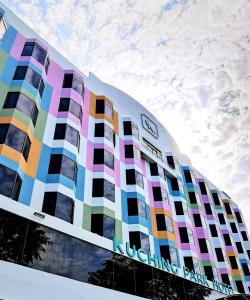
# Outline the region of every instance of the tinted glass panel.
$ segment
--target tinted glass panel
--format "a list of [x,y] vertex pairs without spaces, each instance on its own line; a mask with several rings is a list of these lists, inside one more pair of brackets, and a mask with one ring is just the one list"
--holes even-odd
[[96,114],[104,114],[105,112],[105,100],[101,99],[97,99],[96,102]]
[[224,213],[219,213],[218,216],[220,224],[226,224],[225,218],[223,214]]
[[224,256],[221,248],[215,248],[216,255],[218,262],[223,262],[224,260]]
[[65,139],[71,143],[71,144],[75,146],[79,149],[79,141],[80,143],[79,137],[80,139],[78,131],[74,128],[69,125],[67,125],[66,132],[66,134]]
[[231,241],[230,236],[229,234],[223,234],[224,239],[226,246],[231,246],[232,245]]
[[95,131],[94,136],[97,137],[104,137],[104,123],[96,123],[95,126]]
[[126,182],[129,186],[130,185],[136,184],[135,174],[135,170],[133,169],[128,169],[130,170],[126,170]]
[[208,253],[208,249],[207,244],[205,239],[199,238],[201,239],[198,239],[200,250],[201,253]]
[[62,158],[61,170],[61,174],[62,174],[67,177],[73,180],[77,179],[76,178],[77,173],[76,164],[73,160],[63,155]]
[[134,156],[133,145],[131,144],[132,145],[127,145],[123,146],[125,147],[125,158],[134,158]]
[[27,135],[21,130],[13,125],[9,125],[9,128],[7,136],[5,142],[5,144],[14,149],[20,152],[22,152],[22,151],[26,137]]
[[3,108],[15,108],[19,97],[19,92],[9,92],[7,95]]
[[13,79],[16,80],[24,80],[28,67],[26,66],[17,66]]
[[212,224],[209,225],[211,234],[212,237],[218,237],[218,233],[217,230],[216,225]]
[[182,243],[189,243],[188,233],[187,232],[187,228],[185,227],[180,227],[179,230],[180,238]]
[[22,182],[18,174],[13,170],[1,164],[0,165],[0,194],[11,198],[14,200],[18,200],[19,195]]
[[115,219],[112,218],[106,215],[104,215],[103,218],[103,236],[109,239],[113,239],[115,235]]
[[105,197],[110,200],[114,202],[115,200],[115,185],[107,180],[105,178],[104,183],[104,197]]
[[188,192],[189,199],[191,204],[197,204],[197,201],[195,192]]
[[22,54],[20,55],[25,56],[31,56],[34,48],[35,44],[34,42],[26,42],[22,51]]
[[104,151],[104,164],[109,167],[109,168],[114,169],[114,158],[113,154],[105,150]]
[[177,201],[173,203],[175,204],[176,215],[184,215],[183,206],[182,207],[182,202],[178,201],[177,203]]
[[228,256],[231,266],[232,269],[238,269],[238,264],[235,256]]
[[61,140],[59,139],[63,139],[65,138],[66,128],[66,124],[56,124],[54,136],[54,139],[58,140],[57,139],[58,139]]
[[124,121],[123,123],[124,131],[124,135],[132,135],[132,132],[131,121]]
[[44,197],[42,211],[52,216],[55,216],[56,205],[57,199],[57,192],[45,192]]
[[235,242],[238,252],[239,253],[244,253],[244,252],[241,242]]
[[104,195],[104,179],[96,178],[93,179],[92,196],[95,197],[103,197]]
[[47,54],[47,51],[41,47],[37,44],[35,44],[35,45],[32,56],[39,62],[43,65],[44,65]]
[[213,200],[215,205],[220,205],[220,201],[217,193],[215,192],[213,192],[212,195]]
[[184,170],[183,173],[184,171],[184,175],[186,183],[192,183],[192,178],[190,170]]
[[173,156],[167,156],[167,161],[169,166],[173,168],[175,168],[175,165]]
[[72,87],[73,75],[74,74],[66,74],[64,75],[63,88],[70,88]]
[[238,222],[239,223],[243,223],[240,212],[238,211],[236,211],[235,214],[236,218]]
[[156,214],[156,218],[157,230],[160,231],[166,231],[166,227],[165,216],[164,214]]
[[62,155],[60,154],[51,154],[50,162],[49,167],[48,173],[51,174],[59,174],[61,169]]
[[82,109],[80,105],[80,104],[77,103],[71,99],[70,102],[70,106],[69,111],[79,119],[80,119],[81,122],[82,120]]
[[72,88],[81,95],[83,95],[84,91],[84,85],[82,81],[75,76],[73,78]]
[[194,222],[196,227],[202,227],[202,223],[201,218],[199,214],[193,214]]
[[61,219],[70,223],[73,223],[73,210],[74,204],[72,198],[69,197],[60,193],[57,193],[57,200],[56,205],[55,216]]
[[69,111],[70,99],[71,98],[61,98],[60,100],[59,109],[57,110],[62,111]]
[[212,211],[211,206],[209,203],[205,203],[204,205],[205,209],[207,215],[212,215]]
[[235,223],[230,223],[231,229],[233,233],[237,233],[238,232],[237,227]]
[[207,192],[206,187],[204,182],[199,182],[199,184],[200,190],[202,195],[207,195]]
[[175,178],[170,178],[170,182],[172,191],[179,191],[179,187],[178,180]]

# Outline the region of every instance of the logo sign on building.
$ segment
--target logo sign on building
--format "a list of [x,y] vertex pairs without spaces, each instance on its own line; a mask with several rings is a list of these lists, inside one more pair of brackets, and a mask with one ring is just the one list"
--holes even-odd
[[150,119],[144,114],[142,114],[141,117],[142,121],[142,125],[144,128],[145,129],[152,135],[156,138],[158,139],[159,136],[158,133],[157,125]]

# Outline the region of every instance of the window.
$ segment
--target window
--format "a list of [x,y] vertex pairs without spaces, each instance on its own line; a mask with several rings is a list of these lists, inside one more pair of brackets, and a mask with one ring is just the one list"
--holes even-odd
[[218,237],[218,232],[216,226],[217,225],[211,224],[209,226],[212,238],[213,237]]
[[3,108],[15,108],[26,115],[31,118],[32,121],[34,126],[36,125],[37,118],[38,114],[38,110],[36,105],[34,101],[33,101],[29,98],[23,94],[18,92],[9,92],[7,95]]
[[224,206],[227,214],[232,214],[232,211],[229,203],[224,203]]
[[236,218],[238,222],[239,223],[243,223],[241,215],[239,211],[236,211],[235,214]]
[[155,156],[158,158],[162,159],[162,154],[160,150],[158,149],[148,141],[144,138],[143,139],[143,146]]
[[245,276],[250,276],[249,268],[247,263],[241,263],[242,269],[244,273]]
[[82,121],[82,109],[80,105],[81,104],[79,104],[73,100],[69,98],[62,98],[60,99],[59,110],[61,112],[69,112],[71,113],[81,121]]
[[175,205],[176,215],[183,215],[187,213],[188,215],[188,209],[186,205],[180,201],[175,201],[174,203]]
[[207,195],[207,192],[205,184],[202,180],[200,183],[199,181],[199,186],[201,194],[203,195]]
[[104,137],[111,141],[112,142],[113,142],[114,134],[113,129],[106,125],[107,124],[101,123],[96,123],[95,126],[95,132],[94,136],[97,137]]
[[199,238],[198,241],[200,249],[200,252],[203,253],[208,253],[208,248],[206,239],[202,238]]
[[186,227],[179,227],[179,231],[181,243],[189,243],[190,241],[189,242],[188,232]]
[[244,253],[244,252],[241,242],[235,242],[237,249],[238,253]]
[[224,239],[226,247],[227,246],[231,246],[232,244],[230,237],[230,235],[228,234],[223,234]]
[[152,187],[154,200],[155,202],[160,201],[166,201],[167,203],[168,199],[167,196],[167,192],[163,189],[160,187]]
[[191,204],[197,204],[197,200],[195,192],[188,192],[189,199]]
[[114,169],[114,155],[106,150],[104,149],[94,149],[94,153],[93,162],[95,164],[103,164],[107,166],[112,169]]
[[132,135],[136,137],[137,138],[139,138],[139,131],[137,125],[130,121],[124,121],[123,123],[124,135]]
[[170,263],[176,263],[174,264],[179,265],[178,252],[179,251],[175,248],[167,245],[161,245],[160,248],[161,258],[162,256],[165,260],[169,260]]
[[212,209],[210,203],[206,203],[204,204],[205,210],[207,215],[212,215]]
[[217,192],[212,192],[212,197],[215,205],[221,205]]
[[248,241],[247,233],[244,231],[241,232],[241,233],[243,240],[244,241]]
[[127,199],[128,209],[128,216],[139,216],[147,218],[146,217],[146,206],[145,202],[139,199],[135,198],[129,198]]
[[73,219],[74,205],[73,199],[65,195],[58,192],[45,192],[44,196],[43,205],[42,211],[52,216],[54,216],[70,223],[73,223]]
[[150,170],[151,176],[159,176],[163,178],[164,179],[165,179],[164,170],[161,166],[156,163],[150,163]]
[[134,245],[137,250],[141,248],[145,251],[149,251],[150,250],[149,239],[148,235],[147,235],[143,233],[138,231],[133,231],[135,232],[129,232],[129,239],[130,247],[132,248]]
[[108,103],[108,102],[103,99],[97,99],[96,102],[96,114],[106,114],[109,118],[113,119],[113,109],[112,105]]
[[105,237],[109,239],[113,239],[115,235],[115,219],[104,214],[92,214],[91,219],[91,232],[95,233],[101,236]]
[[77,175],[77,166],[76,162],[64,155],[60,154],[51,154],[50,160],[48,173],[51,174],[61,174],[65,176],[74,181],[76,181]]
[[225,218],[223,213],[218,213],[218,217],[220,224],[226,224]]
[[156,214],[156,218],[157,230],[160,231],[167,231],[171,233],[173,233],[173,229],[172,220],[171,218],[163,214]]
[[241,280],[235,280],[235,282],[237,289],[239,293],[245,293],[245,290],[243,284]]
[[0,144],[5,144],[10,147],[23,154],[24,159],[27,161],[31,145],[30,139],[29,138],[27,134],[23,131],[15,126],[11,124],[0,124]]
[[136,170],[132,169],[128,169],[127,171],[126,169],[126,181],[127,185],[133,185],[135,184],[141,187],[142,188],[144,188],[143,177],[143,175]]
[[22,181],[18,173],[15,171],[1,164],[0,165],[0,194],[1,194],[14,200],[18,201],[19,196],[22,183]]
[[3,16],[1,12],[0,14],[0,39],[4,39],[3,38],[7,30],[7,25]]
[[43,65],[45,64],[46,59],[47,55],[47,51],[41,47],[41,46],[34,42],[26,42],[23,49],[21,56],[30,56],[34,57],[37,61]]
[[196,227],[203,227],[201,216],[198,214],[193,214],[194,222]]
[[238,231],[235,223],[230,223],[231,229],[233,233],[238,233]]
[[170,167],[174,169],[175,169],[175,164],[173,156],[167,156],[166,159],[167,157],[167,162]]
[[141,159],[140,150],[132,144],[128,145],[123,146],[125,147],[125,158],[136,158],[134,159],[139,160]]
[[93,178],[92,196],[95,197],[104,197],[114,202],[115,200],[115,185],[107,180],[106,179],[98,178]]
[[222,249],[220,248],[215,248],[215,251],[218,263],[219,262],[224,262],[225,261]]
[[228,256],[230,264],[232,269],[238,269],[238,264],[235,256]]
[[173,192],[175,191],[179,191],[179,187],[178,180],[177,178],[173,178],[169,177],[170,183],[171,188]]
[[195,272],[200,273],[200,271],[199,260],[196,258],[189,256],[184,256],[184,263],[187,268],[191,271],[191,270]]
[[192,181],[193,183],[191,174],[190,170],[185,170],[183,171],[185,180],[186,183],[192,183]]
[[204,272],[208,280],[213,281],[214,277],[213,270],[211,266],[204,266]]
[[228,274],[221,274],[221,278],[222,282],[228,285],[231,285]]
[[78,131],[69,125],[60,123],[61,124],[56,124],[54,136],[54,139],[57,140],[65,139],[66,140],[72,144],[77,147],[78,151],[79,150],[80,140],[80,136]]
[[44,83],[42,78],[40,74],[39,74],[31,68],[26,66],[17,66],[13,79],[14,80],[25,80],[31,84],[32,86],[38,90],[41,98],[43,98],[42,97],[44,90]]
[[64,74],[63,88],[71,88],[75,90],[75,91],[81,95],[85,94],[84,93],[84,84],[82,80],[73,74]]

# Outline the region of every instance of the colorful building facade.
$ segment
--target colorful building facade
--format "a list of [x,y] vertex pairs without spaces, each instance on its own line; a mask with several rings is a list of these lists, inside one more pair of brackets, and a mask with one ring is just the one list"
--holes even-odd
[[188,158],[180,152],[173,138],[151,113],[129,96],[114,87],[102,82],[92,74],[85,76],[5,7],[1,4],[0,19],[0,268],[0,298],[8,299],[17,295],[29,300],[24,291],[28,283],[33,293],[30,299],[55,298],[58,292],[61,299],[77,299],[84,293],[86,299],[148,298],[153,299],[214,299],[236,293],[250,293],[250,245],[247,230],[237,204],[195,169]]

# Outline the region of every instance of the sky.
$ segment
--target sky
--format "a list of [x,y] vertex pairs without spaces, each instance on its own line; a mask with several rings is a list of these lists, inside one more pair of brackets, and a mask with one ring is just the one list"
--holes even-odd
[[163,124],[176,140],[182,152],[189,156],[194,167],[230,196],[239,205],[250,232],[250,59],[250,0],[108,0],[1,0],[46,40],[87,75],[90,71],[102,80],[122,90],[147,107]]

